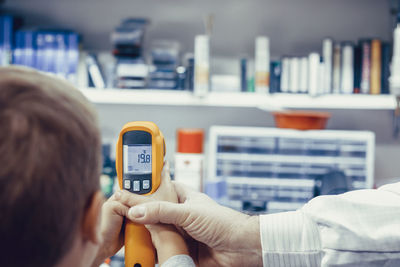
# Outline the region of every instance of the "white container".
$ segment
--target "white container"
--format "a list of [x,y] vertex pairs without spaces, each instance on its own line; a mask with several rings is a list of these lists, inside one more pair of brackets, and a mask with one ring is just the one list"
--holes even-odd
[[352,94],[354,90],[354,49],[353,45],[349,44],[345,44],[342,48],[342,66],[341,93],[346,94]]
[[286,57],[285,56],[282,60],[282,64],[281,83],[281,92],[286,93],[289,91],[289,86],[290,80],[289,76],[290,72],[290,59]]
[[390,84],[390,90],[391,94],[399,96],[400,94],[400,26],[399,23],[394,31],[393,42],[393,54],[392,61],[391,76],[389,80]]
[[319,93],[317,94],[325,94],[326,92],[324,86],[326,85],[325,82],[325,78],[326,78],[324,74],[325,74],[325,66],[324,62],[320,62],[319,64],[318,77],[318,87]]
[[300,63],[299,58],[295,57],[292,57],[290,61],[290,92],[293,93],[298,93],[300,88]]
[[197,191],[202,191],[202,186],[203,166],[204,158],[203,154],[176,153],[175,158],[175,173],[174,177],[175,181],[179,182]]
[[332,39],[328,38],[323,40],[323,56],[324,66],[323,83],[324,81],[323,87],[324,93],[328,94],[332,93],[332,75],[333,69],[332,71],[333,65],[333,43]]
[[262,36],[256,37],[255,58],[255,91],[258,93],[269,93],[270,73],[270,58],[269,41],[268,37]]
[[309,85],[308,84],[308,58],[306,57],[304,57],[300,59],[300,77],[299,88],[301,93],[307,93]]
[[200,97],[205,97],[209,91],[210,77],[210,53],[209,44],[210,40],[208,35],[199,35],[195,37],[195,63],[194,86],[194,95]]
[[339,44],[335,44],[334,48],[333,59],[333,93],[338,94],[340,93],[341,83],[341,45]]
[[308,73],[309,77],[309,93],[311,96],[315,96],[319,94],[320,89],[319,88],[319,80],[320,60],[320,55],[317,53],[311,53],[309,56],[309,69]]

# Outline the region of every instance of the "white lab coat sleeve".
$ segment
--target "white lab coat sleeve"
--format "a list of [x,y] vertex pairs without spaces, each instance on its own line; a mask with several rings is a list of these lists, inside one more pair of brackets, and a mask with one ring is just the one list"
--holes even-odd
[[263,254],[263,260],[264,266],[283,266],[287,267],[298,266],[378,266],[400,266],[400,183],[387,185],[377,190],[359,190],[335,196],[321,196],[312,200],[298,211],[260,216],[260,230]]

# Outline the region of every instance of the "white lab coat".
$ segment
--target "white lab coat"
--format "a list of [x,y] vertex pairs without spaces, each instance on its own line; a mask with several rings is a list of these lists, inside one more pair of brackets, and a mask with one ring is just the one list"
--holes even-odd
[[314,199],[297,211],[260,216],[260,230],[262,245],[264,266],[283,266],[287,267],[300,266],[359,266],[400,267],[400,183],[383,186],[377,190],[358,190],[335,196],[321,196]]

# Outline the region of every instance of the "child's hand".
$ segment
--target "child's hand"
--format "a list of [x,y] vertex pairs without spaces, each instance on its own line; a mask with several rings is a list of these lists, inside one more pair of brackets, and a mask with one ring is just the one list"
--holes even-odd
[[149,231],[151,235],[153,244],[157,251],[158,262],[160,266],[171,257],[178,255],[189,255],[186,243],[175,227],[176,226],[168,225],[159,224],[155,225],[146,225],[146,227]]
[[123,221],[128,212],[129,208],[120,202],[116,200],[115,194],[105,202],[102,207],[101,222],[101,228],[100,233],[102,242],[95,260],[94,261],[92,266],[99,266],[107,258],[112,256],[120,250],[124,243]]
[[[158,260],[160,265],[164,263],[169,258],[176,255],[184,254],[188,255],[187,247],[185,242],[174,226],[168,225],[159,224],[155,225],[146,225],[146,227],[149,231],[151,235],[153,244],[157,250]],[[144,202],[159,201],[166,201],[176,203],[178,203],[178,199],[173,185],[171,182],[168,163],[165,163],[161,177],[161,183],[159,188],[154,194],[147,196],[143,196],[137,195],[136,197],[142,198]],[[125,191],[115,193],[115,198],[122,203],[126,203],[132,193]],[[135,216],[139,213],[135,210]],[[131,208],[128,212],[133,212]]]

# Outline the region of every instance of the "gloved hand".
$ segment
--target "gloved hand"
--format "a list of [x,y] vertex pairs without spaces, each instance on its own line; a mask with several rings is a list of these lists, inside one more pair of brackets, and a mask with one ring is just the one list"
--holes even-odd
[[[178,199],[179,203],[172,203],[165,201],[159,201],[149,197],[131,194],[123,190],[117,200],[123,204],[131,207],[128,213],[127,217],[134,222],[145,224],[172,224],[182,229],[190,238],[187,239],[191,256],[200,266],[262,266],[262,256],[258,216],[249,216],[225,207],[221,206],[204,194],[192,190],[176,182],[169,182],[174,186]],[[160,189],[164,186],[169,187],[168,183],[164,179]]]

